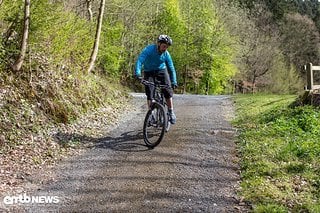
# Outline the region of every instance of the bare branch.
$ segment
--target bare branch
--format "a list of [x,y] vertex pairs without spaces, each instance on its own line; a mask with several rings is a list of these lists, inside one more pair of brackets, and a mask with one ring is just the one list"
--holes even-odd
[[25,0],[25,5],[24,20],[23,37],[22,37],[20,53],[18,58],[12,66],[13,71],[19,71],[21,68],[24,61],[25,55],[26,54],[28,38],[29,34],[30,16],[30,0]]
[[87,9],[89,18],[89,21],[92,21],[93,19],[92,4],[92,0],[86,0]]
[[102,25],[104,11],[105,5],[105,0],[101,0],[100,8],[99,13],[99,18],[97,23],[96,36],[94,45],[92,53],[90,58],[89,65],[88,73],[90,73],[92,70],[94,66],[95,61],[98,53],[100,37]]

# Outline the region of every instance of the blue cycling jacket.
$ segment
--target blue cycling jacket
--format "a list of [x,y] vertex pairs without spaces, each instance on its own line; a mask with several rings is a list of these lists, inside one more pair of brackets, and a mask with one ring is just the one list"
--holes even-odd
[[144,71],[144,72],[157,71],[163,70],[167,68],[168,71],[170,76],[171,83],[177,85],[176,73],[170,53],[167,51],[161,54],[158,50],[156,44],[151,44],[153,45],[149,45],[145,48],[143,50],[139,56],[137,62],[136,61],[135,74],[137,76],[141,76],[141,70],[143,65]]

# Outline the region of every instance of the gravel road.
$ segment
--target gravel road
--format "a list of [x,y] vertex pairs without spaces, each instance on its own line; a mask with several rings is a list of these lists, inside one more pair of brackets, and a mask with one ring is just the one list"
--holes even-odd
[[[165,136],[162,142],[155,149],[149,150],[144,144],[142,136],[142,128],[145,112],[145,96],[140,94],[132,94],[135,110],[125,115],[120,124],[102,138],[95,139],[94,146],[80,155],[68,159],[62,162],[55,171],[56,178],[48,184],[40,184],[35,175],[28,193],[24,196],[41,198],[32,204],[28,203],[19,205],[19,210],[27,212],[246,212],[248,208],[240,203],[236,193],[239,186],[240,174],[234,138],[236,132],[229,122],[234,114],[232,102],[229,96],[176,95],[174,99],[177,122]],[[41,203],[41,199],[52,199],[47,204]],[[82,143],[93,139],[82,137]]]

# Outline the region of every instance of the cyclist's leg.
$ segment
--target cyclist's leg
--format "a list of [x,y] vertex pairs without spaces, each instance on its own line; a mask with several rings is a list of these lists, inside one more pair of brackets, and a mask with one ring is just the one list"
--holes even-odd
[[173,110],[173,104],[172,97],[167,99],[166,100],[168,107],[168,112],[170,119],[169,119],[172,124],[175,124],[176,122],[176,116]]
[[168,110],[173,110],[173,101],[172,97],[170,98],[166,98],[166,102],[168,107]]
[[[171,87],[171,83],[169,75],[167,70],[165,69],[166,70],[162,70],[157,73],[156,78],[158,82],[159,80],[162,85],[168,85],[168,88],[166,88],[162,89],[162,93],[163,93],[165,98],[167,99],[173,98],[172,97],[173,95],[173,91]],[[171,99],[171,103],[172,103],[172,99]],[[172,104],[170,105],[173,106]]]
[[[148,109],[150,109],[151,103],[153,98],[154,90],[155,89],[153,85],[145,85],[145,93],[147,97],[147,103]],[[144,75],[144,79],[150,82],[154,82],[154,72],[145,72]]]
[[171,83],[169,75],[167,70],[162,70],[164,71],[159,72],[158,77],[159,78],[158,80],[164,85],[168,85],[169,87],[170,88],[166,88],[162,89],[162,91],[166,100],[169,111],[170,109],[173,110],[173,101],[172,99],[173,95],[173,91],[171,87]]
[[161,81],[161,84],[164,84],[169,86],[169,88],[166,88],[162,90],[163,93],[166,100],[167,105],[171,123],[173,124],[176,123],[176,117],[173,111],[173,98],[172,100],[173,95],[173,91],[170,85],[171,83],[169,75],[167,70],[166,70],[159,72],[159,74],[157,76],[159,81]]

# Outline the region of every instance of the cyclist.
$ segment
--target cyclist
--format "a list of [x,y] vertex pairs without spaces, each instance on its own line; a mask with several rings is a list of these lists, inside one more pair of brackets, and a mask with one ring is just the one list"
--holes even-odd
[[[161,83],[170,86],[162,91],[166,100],[167,105],[171,123],[174,124],[176,123],[176,118],[175,114],[173,110],[173,102],[172,98],[173,94],[173,91],[177,86],[176,72],[173,63],[170,53],[167,50],[168,47],[172,45],[172,40],[169,36],[165,35],[160,35],[157,40],[157,44],[152,44],[145,47],[140,54],[137,60],[135,70],[135,76],[140,79],[141,75],[141,71],[143,66],[144,72],[144,79],[148,81],[154,82],[154,80],[160,81]],[[151,104],[152,97],[154,86],[145,86],[145,91],[147,98],[148,106],[152,105]]]

